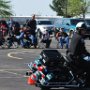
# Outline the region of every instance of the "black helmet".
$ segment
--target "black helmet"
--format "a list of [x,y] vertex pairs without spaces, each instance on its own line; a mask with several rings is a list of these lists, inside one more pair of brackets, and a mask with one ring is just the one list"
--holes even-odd
[[84,23],[86,22],[79,22],[78,24],[77,22],[76,29],[77,30],[86,30],[87,28],[86,24]]

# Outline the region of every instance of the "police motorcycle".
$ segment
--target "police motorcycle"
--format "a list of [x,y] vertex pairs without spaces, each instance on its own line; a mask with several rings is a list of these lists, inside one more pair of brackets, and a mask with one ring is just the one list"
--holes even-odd
[[28,79],[27,83],[30,85],[34,85],[41,88],[41,90],[48,90],[52,88],[58,88],[62,87],[67,88],[81,88],[85,87],[86,79],[86,75],[87,73],[82,70],[77,68],[76,65],[72,64],[74,65],[70,65],[71,62],[70,61],[65,55],[65,57],[57,50],[43,50],[35,61],[28,64],[28,66],[30,70],[26,72],[27,77],[28,75]]

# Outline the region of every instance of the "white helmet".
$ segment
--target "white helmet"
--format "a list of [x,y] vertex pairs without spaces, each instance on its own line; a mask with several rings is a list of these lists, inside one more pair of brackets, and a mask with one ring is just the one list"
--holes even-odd
[[76,29],[76,30],[81,29],[82,29],[86,30],[87,28],[86,24],[84,23],[86,22],[79,22],[78,24],[77,22]]

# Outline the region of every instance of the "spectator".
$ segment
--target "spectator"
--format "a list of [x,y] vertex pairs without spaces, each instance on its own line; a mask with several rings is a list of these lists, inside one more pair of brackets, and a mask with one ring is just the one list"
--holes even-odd
[[23,38],[24,40],[24,28],[22,26],[20,29],[20,35],[18,35],[17,34],[16,39],[20,40],[20,43],[23,48],[25,44]]
[[75,32],[71,29],[69,32],[69,37],[72,38],[72,37],[74,33]]
[[14,21],[13,26],[13,33],[16,35],[20,35],[20,30],[19,32],[20,28],[20,23],[18,21]]
[[2,32],[3,37],[7,35],[8,33],[8,26],[5,20],[0,20],[0,28]]
[[12,27],[14,22],[12,18],[10,18],[8,22],[9,32],[8,32],[11,36],[12,34]]
[[55,35],[57,41],[59,41],[59,37],[61,37],[61,32],[60,31],[56,33],[56,37]]
[[44,32],[42,36],[41,42],[44,43],[46,43],[46,48],[49,48],[51,43],[50,35],[48,31],[47,30],[45,31]]
[[60,31],[60,36],[58,38],[59,46],[62,50],[65,43],[66,46],[64,47],[67,48],[69,47],[69,38],[68,34],[64,31],[64,28],[61,28]]
[[35,15],[33,15],[31,20],[28,22],[27,26],[31,27],[30,28],[30,34],[31,34],[29,38],[32,40],[32,43],[36,49],[37,42],[36,33],[35,32],[36,28],[36,24]]
[[56,36],[59,31],[59,28],[54,27],[53,29],[54,31],[54,36],[56,40],[58,38]]

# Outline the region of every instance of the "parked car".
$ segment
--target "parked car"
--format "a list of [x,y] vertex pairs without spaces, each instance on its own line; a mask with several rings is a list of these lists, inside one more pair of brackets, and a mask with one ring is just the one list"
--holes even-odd
[[36,19],[37,27],[36,31],[37,35],[41,38],[42,35],[47,29],[51,35],[52,34],[54,26],[50,20],[48,19]]

